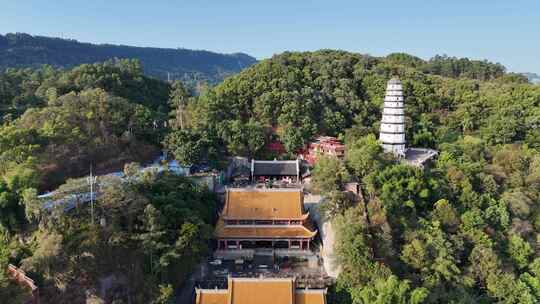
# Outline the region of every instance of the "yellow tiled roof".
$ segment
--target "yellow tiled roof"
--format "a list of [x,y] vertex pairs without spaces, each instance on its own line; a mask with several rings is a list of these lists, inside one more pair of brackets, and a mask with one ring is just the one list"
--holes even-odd
[[293,279],[231,279],[229,282],[229,299],[231,304],[293,304],[293,298],[294,288]]
[[326,304],[325,295],[326,291],[321,289],[315,290],[295,290],[294,278],[229,278],[228,283],[228,289],[215,290],[213,289],[197,289],[196,304]]
[[228,304],[228,291],[223,289],[224,290],[198,290],[196,296],[196,300],[195,304]]
[[225,226],[222,220],[219,220],[216,226],[215,234],[216,238],[263,238],[267,239],[276,238],[311,238],[315,236],[317,232],[316,231],[312,231],[304,226],[299,225],[283,226],[255,226],[257,225],[249,226]]
[[326,298],[324,292],[321,292],[321,290],[297,290],[295,294],[295,304],[326,304]]
[[281,190],[233,190],[231,189],[227,191],[226,203],[223,212],[224,219],[251,220],[293,219],[306,219],[308,214],[304,214],[303,205],[303,195],[301,189],[287,190]]

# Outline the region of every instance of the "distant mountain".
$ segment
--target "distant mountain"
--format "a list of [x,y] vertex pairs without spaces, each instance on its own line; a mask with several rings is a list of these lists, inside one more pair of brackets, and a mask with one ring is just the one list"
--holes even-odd
[[140,60],[143,66],[145,74],[166,80],[169,76],[173,79],[179,79],[192,84],[202,81],[206,81],[212,84],[218,83],[226,77],[239,72],[257,62],[255,58],[243,53],[223,54],[200,50],[158,48],[148,47],[137,47],[121,45],[83,43],[76,40],[36,36],[23,33],[0,35],[0,71],[12,67],[20,68],[29,67],[36,67],[46,64],[56,67],[67,68],[86,63],[100,62],[114,58],[135,58]]
[[540,83],[540,75],[539,75],[535,73],[521,73],[528,78],[530,82],[535,83]]

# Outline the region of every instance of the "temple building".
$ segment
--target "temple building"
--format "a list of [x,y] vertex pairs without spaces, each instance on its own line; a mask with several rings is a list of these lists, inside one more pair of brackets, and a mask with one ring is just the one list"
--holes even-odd
[[282,181],[291,183],[295,183],[300,182],[301,174],[301,167],[300,160],[299,159],[295,160],[272,160],[268,161],[264,160],[251,160],[251,176],[253,182],[262,182],[270,180],[275,181]]
[[227,189],[224,208],[216,226],[215,235],[218,242],[218,250],[232,250],[262,248],[281,248],[309,250],[311,242],[318,232],[310,227],[309,214],[304,210],[302,189],[294,188],[263,189],[251,188],[235,188]]
[[297,289],[295,286],[295,278],[234,278],[228,277],[227,289],[196,289],[196,297],[195,304],[326,304],[326,289]]
[[335,137],[324,136],[320,136],[310,143],[309,144],[303,153],[301,153],[302,158],[306,161],[312,166],[316,163],[318,157],[322,155],[331,157],[335,157],[340,159],[344,158],[345,154],[345,145]]
[[403,90],[402,83],[397,77],[393,77],[388,81],[384,101],[384,105],[380,127],[380,133],[379,140],[383,148],[386,153],[391,153],[408,164],[419,167],[423,167],[426,162],[438,155],[437,151],[431,149],[421,148],[407,147],[405,133],[406,130],[405,121],[406,114],[405,113]]

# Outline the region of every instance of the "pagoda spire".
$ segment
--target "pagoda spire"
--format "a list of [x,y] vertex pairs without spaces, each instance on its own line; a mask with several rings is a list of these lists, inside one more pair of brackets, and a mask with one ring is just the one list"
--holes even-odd
[[385,152],[394,154],[399,157],[404,157],[406,151],[405,128],[405,122],[404,101],[402,85],[400,81],[397,77],[394,77],[388,81],[387,85],[383,111],[380,129],[380,134],[379,139]]

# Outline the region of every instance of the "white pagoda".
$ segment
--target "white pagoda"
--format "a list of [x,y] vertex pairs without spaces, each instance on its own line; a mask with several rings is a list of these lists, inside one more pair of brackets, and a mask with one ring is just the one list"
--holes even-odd
[[380,128],[380,135],[379,139],[385,152],[394,154],[399,157],[404,157],[406,152],[405,127],[405,118],[404,101],[402,85],[399,79],[394,77],[388,81],[384,102],[384,106]]
[[437,151],[431,149],[408,147],[406,146],[405,129],[405,114],[403,90],[402,84],[396,76],[388,81],[387,85],[381,122],[379,139],[385,152],[393,154],[407,163],[414,166],[423,167],[425,163],[437,155]]

